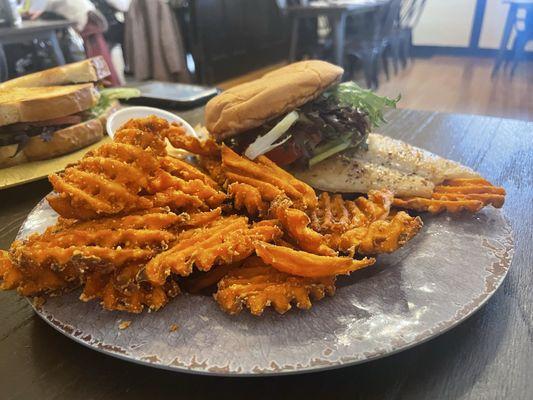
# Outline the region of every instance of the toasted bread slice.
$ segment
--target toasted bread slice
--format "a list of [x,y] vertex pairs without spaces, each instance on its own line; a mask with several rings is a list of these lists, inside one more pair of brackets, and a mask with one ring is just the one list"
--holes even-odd
[[101,80],[110,75],[109,68],[102,56],[100,56],[81,61],[61,66],[30,74],[1,83],[0,84],[0,90],[18,87],[40,87],[47,86],[66,85],[82,83],[96,82]]
[[114,101],[110,105],[101,115],[96,118],[74,125],[54,131],[51,136],[45,140],[40,136],[31,136],[21,151],[18,151],[18,145],[14,144],[5,146],[0,146],[0,169],[30,161],[45,160],[75,151],[85,147],[102,139],[105,135],[106,123],[108,116],[120,107],[119,101]]
[[98,141],[104,137],[106,133],[106,122],[108,116],[119,108],[118,102],[114,102],[101,116],[54,132],[50,139],[45,140],[40,136],[35,136],[30,138],[23,151],[28,160],[32,161],[48,159],[80,149]]
[[66,116],[80,112],[93,107],[97,102],[100,95],[92,83],[86,84],[63,86],[20,88],[13,88],[5,90],[0,90],[0,127],[6,125],[21,122],[29,122],[52,119]]

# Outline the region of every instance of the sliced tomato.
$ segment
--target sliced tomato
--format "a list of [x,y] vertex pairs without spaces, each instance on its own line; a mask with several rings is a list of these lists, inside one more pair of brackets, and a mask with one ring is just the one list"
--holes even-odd
[[264,155],[277,164],[281,166],[285,166],[290,164],[294,162],[300,158],[304,153],[303,149],[291,138],[287,142],[280,146],[272,150]]

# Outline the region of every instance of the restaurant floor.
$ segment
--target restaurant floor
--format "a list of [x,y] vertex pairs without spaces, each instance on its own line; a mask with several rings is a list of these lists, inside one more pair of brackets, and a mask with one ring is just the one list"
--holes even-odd
[[[524,62],[519,65],[514,78],[510,77],[509,71],[501,71],[496,78],[490,79],[494,59],[488,58],[436,56],[429,58],[416,58],[404,69],[388,81],[382,76],[378,93],[394,97],[399,93],[403,96],[398,107],[434,111],[485,115],[533,121],[533,62]],[[216,85],[224,89],[258,78],[267,72],[284,64],[276,64]]]

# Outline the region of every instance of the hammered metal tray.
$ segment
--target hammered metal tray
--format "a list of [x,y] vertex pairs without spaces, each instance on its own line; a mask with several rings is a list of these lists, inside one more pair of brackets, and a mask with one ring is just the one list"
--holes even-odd
[[[95,350],[126,360],[161,368],[185,372],[218,375],[247,375],[300,373],[351,365],[379,358],[414,346],[443,333],[466,319],[482,306],[498,288],[509,269],[513,252],[512,230],[500,210],[488,208],[475,215],[425,217],[424,230],[403,248],[391,255],[380,256],[375,266],[340,279],[336,296],[315,303],[310,311],[294,309],[282,316],[269,309],[261,318],[244,313],[235,317],[223,313],[212,299],[206,296],[180,295],[159,312],[137,315],[105,311],[95,302],[85,303],[77,300],[78,292],[49,299],[35,311],[53,327],[68,337]],[[29,215],[19,233],[19,238],[43,229],[55,222],[56,215],[43,200]],[[125,321],[132,322],[126,330],[118,327]],[[177,324],[177,330],[171,329],[172,324]]]

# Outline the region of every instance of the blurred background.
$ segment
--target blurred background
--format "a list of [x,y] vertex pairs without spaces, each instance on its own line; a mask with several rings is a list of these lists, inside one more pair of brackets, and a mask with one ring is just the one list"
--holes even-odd
[[104,56],[114,71],[109,83],[115,86],[146,80],[191,83],[225,89],[258,77],[271,70],[293,61],[309,58],[328,60],[345,67],[345,79],[353,79],[379,93],[394,97],[401,93],[400,107],[449,112],[478,114],[529,120],[533,120],[533,0],[321,0],[0,0],[0,81],[99,54]]

